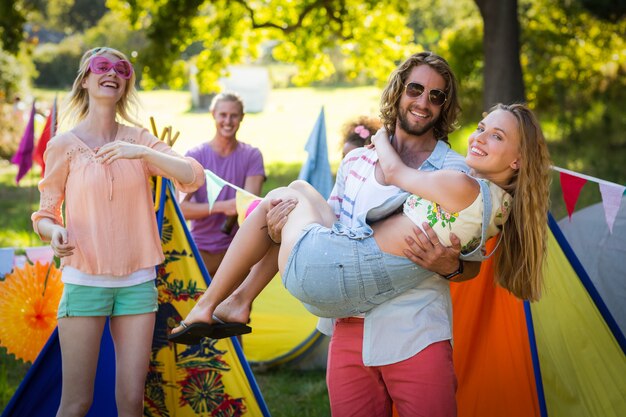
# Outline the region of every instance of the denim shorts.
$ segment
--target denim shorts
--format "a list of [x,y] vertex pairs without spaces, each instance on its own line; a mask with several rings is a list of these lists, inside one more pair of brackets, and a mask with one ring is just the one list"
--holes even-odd
[[417,285],[434,274],[418,266],[405,257],[396,256],[382,252],[372,236],[373,230],[368,226],[352,229],[348,228],[337,222],[331,229],[315,224],[306,227],[289,256],[282,279],[287,290],[302,302],[307,309],[316,316],[334,318],[347,317],[363,313]]
[[65,283],[56,318],[84,316],[115,316],[141,314],[155,312],[158,308],[158,292],[154,280],[127,287],[112,288],[87,286]]

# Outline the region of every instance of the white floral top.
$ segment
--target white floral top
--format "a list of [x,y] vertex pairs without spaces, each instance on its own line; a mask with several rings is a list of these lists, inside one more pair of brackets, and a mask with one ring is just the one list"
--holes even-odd
[[[443,244],[450,247],[450,232],[460,237],[462,247],[461,252],[468,253],[475,249],[480,244],[483,212],[483,202],[482,193],[479,192],[477,198],[466,208],[456,213],[449,213],[443,210],[441,206],[413,194],[408,197],[403,206],[403,211],[419,228],[423,222],[427,222],[433,229]],[[487,239],[499,233],[500,227],[508,217],[512,201],[512,197],[504,190],[491,182],[487,181],[488,186],[491,193],[492,209],[489,225],[487,229]]]

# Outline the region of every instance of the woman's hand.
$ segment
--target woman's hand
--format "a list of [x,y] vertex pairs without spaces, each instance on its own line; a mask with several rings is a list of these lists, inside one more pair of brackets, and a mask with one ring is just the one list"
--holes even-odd
[[140,159],[145,156],[149,148],[142,145],[133,144],[123,141],[117,140],[107,144],[99,148],[96,153],[96,157],[99,158],[100,162],[109,164],[118,159]]
[[56,257],[62,258],[73,254],[74,246],[69,245],[68,241],[67,230],[63,227],[57,226],[52,230],[50,244]]
[[371,137],[371,144],[372,144],[374,148],[378,142],[379,143],[382,141],[389,142],[389,136],[385,127],[381,127],[376,133],[376,134]]

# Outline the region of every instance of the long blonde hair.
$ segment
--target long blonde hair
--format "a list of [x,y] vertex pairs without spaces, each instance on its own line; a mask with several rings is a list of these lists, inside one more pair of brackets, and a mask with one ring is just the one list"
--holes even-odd
[[540,298],[543,284],[543,266],[547,243],[547,216],[549,205],[550,168],[551,162],[546,141],[537,118],[527,106],[520,104],[503,105],[499,103],[489,111],[502,110],[510,112],[517,120],[520,143],[520,164],[506,189],[513,197],[513,201],[510,214],[502,229],[502,239],[495,257],[495,276],[498,283],[519,298],[535,302]]
[[[122,52],[115,49],[107,47],[99,47],[88,50],[84,53],[81,59],[77,76],[74,81],[72,89],[64,103],[64,111],[61,112],[61,120],[62,124],[75,125],[86,117],[89,111],[89,96],[87,91],[82,85],[83,81],[89,73],[89,62],[95,56],[106,54],[110,54],[120,59],[129,60]],[[136,115],[139,103],[138,96],[135,87],[136,76],[134,70],[130,79],[127,80],[125,89],[122,96],[116,105],[116,113],[123,119],[136,126],[141,126],[141,124],[132,113]]]

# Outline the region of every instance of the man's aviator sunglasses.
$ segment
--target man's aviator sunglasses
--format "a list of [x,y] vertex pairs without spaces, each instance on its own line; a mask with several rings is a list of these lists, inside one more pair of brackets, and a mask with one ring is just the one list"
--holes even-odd
[[133,73],[133,68],[129,61],[123,60],[119,60],[113,63],[110,60],[103,56],[97,56],[92,58],[89,63],[89,68],[93,74],[104,74],[109,72],[113,68],[116,74],[120,77],[127,80],[130,79]]
[[[446,93],[438,89],[433,89],[428,91],[428,99],[432,105],[441,106],[446,102],[447,98]],[[418,83],[410,82],[405,85],[405,89],[406,95],[410,98],[417,98],[421,96],[424,92],[426,90],[424,86]]]

